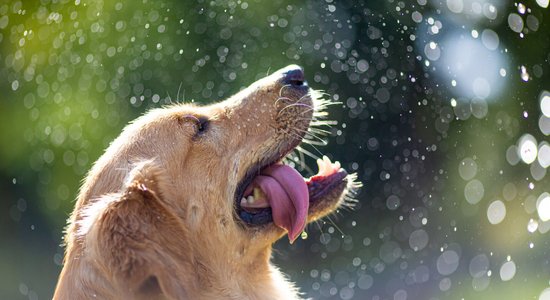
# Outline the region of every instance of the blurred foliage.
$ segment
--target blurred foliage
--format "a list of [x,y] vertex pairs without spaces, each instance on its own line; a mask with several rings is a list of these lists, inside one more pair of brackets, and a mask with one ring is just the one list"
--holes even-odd
[[[342,162],[344,168],[357,172],[364,186],[354,211],[341,211],[322,222],[309,225],[307,238],[289,246],[285,238],[277,244],[274,259],[310,298],[323,299],[544,299],[543,292],[550,284],[549,222],[538,219],[536,206],[544,192],[550,192],[547,170],[537,162],[522,163],[521,137],[529,133],[539,148],[549,141],[550,116],[541,115],[540,98],[544,90],[550,90],[550,28],[545,0],[519,2],[490,0],[322,1],[119,1],[52,0],[30,1],[8,0],[0,3],[0,187],[4,198],[0,203],[0,299],[51,298],[62,260],[62,230],[85,172],[126,124],[149,108],[178,101],[210,103],[227,97],[271,71],[292,63],[303,65],[312,88],[325,90],[338,105],[331,108],[331,117],[338,121],[323,152]],[[502,216],[503,210],[495,200],[501,200],[505,207],[503,220],[492,225],[489,221]]]

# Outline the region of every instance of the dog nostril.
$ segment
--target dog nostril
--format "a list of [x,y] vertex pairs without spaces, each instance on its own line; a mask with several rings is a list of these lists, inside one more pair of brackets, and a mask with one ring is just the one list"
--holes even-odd
[[288,82],[292,85],[298,86],[302,86],[304,82],[300,80],[291,80]]
[[289,70],[284,73],[284,80],[285,84],[289,84],[295,86],[303,86],[305,83],[304,72],[302,68],[297,66],[296,67]]

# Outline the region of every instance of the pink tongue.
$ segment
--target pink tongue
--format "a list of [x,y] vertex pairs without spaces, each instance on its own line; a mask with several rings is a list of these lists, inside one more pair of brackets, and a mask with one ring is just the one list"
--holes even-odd
[[275,225],[287,230],[290,241],[293,242],[300,234],[303,230],[306,224],[309,205],[309,197],[307,185],[302,176],[294,169],[285,165],[277,164],[263,170],[262,175],[256,177],[253,183],[261,188],[261,189],[267,196],[270,205],[272,209],[273,218]]

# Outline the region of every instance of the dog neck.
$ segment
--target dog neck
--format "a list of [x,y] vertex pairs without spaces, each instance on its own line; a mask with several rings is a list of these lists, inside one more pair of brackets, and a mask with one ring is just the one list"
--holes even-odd
[[[189,257],[191,269],[186,271],[187,276],[182,277],[177,274],[173,274],[175,279],[185,287],[186,299],[283,299],[296,300],[301,299],[297,288],[285,278],[283,274],[269,262],[271,251],[270,247],[260,253],[248,264],[241,264],[235,254],[236,259],[222,258],[212,260],[200,257]],[[63,288],[57,290],[54,299],[88,299],[91,295],[101,297],[113,299],[124,298],[127,291],[126,287],[116,287],[115,281],[103,272],[104,266],[96,264],[97,260],[87,257],[85,249],[78,249],[83,251],[81,257],[67,257],[71,262],[67,268],[63,269],[58,286]],[[145,297],[143,298],[155,299],[154,297]],[[76,250],[73,254],[81,251]]]
[[[196,283],[192,285],[199,288],[196,294],[197,299],[299,299],[298,292],[294,285],[287,281],[282,273],[270,263],[271,251],[271,247],[268,247],[254,254],[238,251],[232,255],[223,255],[226,257],[214,260],[198,258],[194,263],[196,277],[195,278]],[[243,259],[243,255],[254,256]],[[270,291],[268,295],[266,291]]]

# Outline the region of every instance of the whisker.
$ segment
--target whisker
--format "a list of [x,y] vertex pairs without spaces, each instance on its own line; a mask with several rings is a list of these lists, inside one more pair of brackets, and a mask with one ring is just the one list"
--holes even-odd
[[320,220],[316,220],[315,223],[317,225],[320,232],[323,233],[323,231],[322,227],[320,223]]
[[166,92],[167,96],[168,101],[169,99],[169,104],[172,105],[174,104],[170,95],[169,92]]
[[302,100],[309,99],[311,100],[311,96],[308,94],[307,94],[303,95],[303,96],[299,98],[297,102],[301,102]]
[[290,156],[292,161],[295,163],[299,164],[299,168],[300,166],[301,170],[303,170],[307,167],[306,166],[304,162],[303,156],[300,155],[300,153],[294,150],[288,155]]
[[331,133],[330,131],[318,128],[310,127],[308,130],[308,132],[310,132],[318,134],[324,136],[330,135]]
[[308,130],[305,130],[297,128],[295,130],[297,131],[305,134],[305,137],[312,137],[322,142],[326,142],[327,141],[320,136],[316,134],[324,135],[323,134],[326,136],[326,134],[324,133],[320,133]]
[[[318,124],[325,125],[337,125],[338,123],[337,121],[333,120],[327,120],[319,118],[316,118],[315,115],[312,119],[311,117],[311,124],[320,125]],[[310,118],[304,117],[301,117],[296,119],[300,120],[310,120]]]
[[339,124],[336,122],[338,121],[322,120],[314,120],[310,123],[313,125],[326,126],[331,126]]
[[313,170],[305,164],[305,158],[303,153],[299,151],[295,151],[297,152],[300,159],[301,165],[303,170],[305,170],[310,174],[314,174]]
[[323,145],[327,145],[328,143],[326,139],[312,132],[306,132],[304,138],[309,139],[307,140],[312,140],[312,138],[314,139],[318,142],[323,143]]
[[317,103],[319,102],[315,103],[317,105],[315,106],[319,108],[319,110],[322,110],[334,104],[333,102],[327,103]]
[[[180,82],[177,93],[176,98],[176,102],[179,103],[179,97],[182,85],[183,82]],[[184,94],[183,97],[184,98],[185,98]]]
[[279,115],[286,109],[296,106],[308,107],[308,109],[302,112],[302,114],[309,111],[314,110],[312,109],[314,108],[309,105],[301,103],[293,103],[288,105],[279,111],[278,114]]
[[338,225],[336,225],[336,223],[330,218],[331,217],[327,215],[326,217],[338,231],[339,232],[340,232],[342,236],[346,235],[344,233]]
[[307,144],[309,145],[322,157],[324,154],[320,151],[318,149],[315,145]]
[[305,163],[305,158],[303,154],[295,149],[293,151],[283,158],[283,163],[288,164],[291,162],[298,165],[300,169],[300,170],[304,171],[309,174],[315,174],[312,169],[308,167]]
[[309,175],[315,174],[315,172],[310,167],[305,164],[305,158],[303,153],[295,149],[294,151],[299,154],[298,155],[300,160],[302,170],[306,171]]
[[284,85],[280,88],[279,93],[279,97],[282,97],[282,92],[284,88],[292,86],[289,84],[285,84],[287,85]]
[[278,102],[278,101],[282,100],[286,100],[291,101],[293,100],[287,97],[280,97],[275,101],[275,106]]
[[314,112],[314,116],[321,118],[323,118],[327,116],[328,116],[328,112],[319,110],[318,109]]
[[303,105],[309,107],[309,109],[302,111],[301,114],[307,113],[313,110],[315,110],[314,108],[308,105],[304,105],[306,104]]
[[[316,160],[319,159],[320,159],[320,157],[314,154],[300,146],[299,146],[295,149],[310,157]],[[319,154],[322,156],[322,153]]]
[[[303,141],[308,144],[311,144],[319,146],[325,146],[329,143],[327,141],[323,139],[308,132],[307,131],[304,137],[303,136]],[[314,138],[317,140],[313,140],[308,137]]]
[[310,145],[321,146],[325,146],[329,143],[325,142],[321,142],[314,140],[312,140],[305,138],[304,137],[303,142]]

